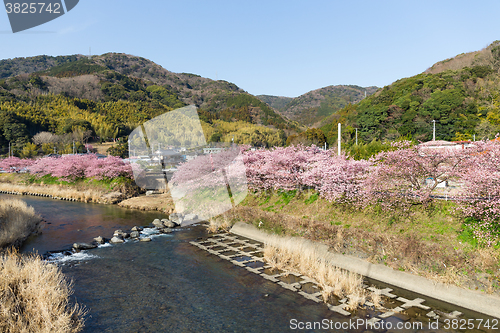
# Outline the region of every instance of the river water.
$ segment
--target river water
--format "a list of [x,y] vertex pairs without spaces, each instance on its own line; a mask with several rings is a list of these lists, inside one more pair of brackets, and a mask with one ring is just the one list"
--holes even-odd
[[[177,229],[172,234],[155,236],[151,242],[133,242],[106,246],[69,256],[57,262],[67,277],[73,281],[74,294],[71,298],[84,306],[88,311],[84,332],[261,332],[320,331],[316,330],[292,330],[294,323],[321,322],[330,325],[341,322],[351,323],[361,318],[368,319],[370,312],[358,312],[357,316],[346,318],[331,311],[323,304],[318,304],[246,270],[199,249],[188,242],[208,236],[203,226],[192,226],[188,228]],[[36,252],[43,254],[48,251],[69,248],[75,242],[87,242],[100,235],[109,239],[117,228],[127,230],[136,225],[146,226],[155,218],[166,218],[163,214],[156,212],[142,212],[106,205],[65,202],[39,197],[0,195],[0,199],[11,197],[24,200],[36,210],[45,220],[42,234],[29,239],[22,248],[22,252]],[[343,330],[323,330],[334,332],[362,332],[366,330],[360,328]],[[426,322],[423,331],[438,332],[427,328]],[[399,332],[414,332],[414,330],[400,330]]]

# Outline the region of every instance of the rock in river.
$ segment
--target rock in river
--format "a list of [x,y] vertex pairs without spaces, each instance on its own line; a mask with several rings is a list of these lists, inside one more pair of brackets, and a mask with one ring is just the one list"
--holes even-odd
[[128,233],[124,232],[121,230],[116,230],[113,235],[114,236],[122,238],[128,238],[130,235]]
[[111,238],[110,242],[113,243],[123,243],[124,241],[123,239],[117,236],[113,236],[115,237]]
[[164,226],[168,228],[174,228],[178,226],[175,222],[168,220],[164,220],[163,223]]
[[97,236],[99,237],[94,238],[94,241],[98,244],[103,244],[105,243],[105,239],[101,236]]
[[181,224],[183,220],[182,214],[177,213],[173,213],[169,215],[169,220],[177,224],[177,225],[181,225]]
[[198,216],[195,214],[186,214],[184,218],[184,220],[190,221],[194,221],[198,219]]
[[83,250],[92,249],[97,247],[97,245],[93,243],[74,243],[73,246],[74,249],[79,250]]
[[132,231],[130,234],[130,238],[138,238],[140,235],[141,234],[137,231]]
[[158,230],[160,231],[160,232],[164,234],[172,233],[174,231],[170,228],[162,228]]
[[162,223],[159,219],[155,219],[152,223],[155,227],[160,228],[164,227],[163,222]]

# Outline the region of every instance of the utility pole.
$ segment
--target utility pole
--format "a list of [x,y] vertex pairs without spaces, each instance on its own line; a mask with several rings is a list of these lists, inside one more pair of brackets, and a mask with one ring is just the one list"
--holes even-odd
[[338,154],[340,157],[341,153],[341,123],[338,123]]
[[75,142],[73,139],[73,154],[75,154]]
[[435,125],[436,121],[435,120],[431,121],[433,122],[433,140],[431,141],[435,141],[436,140],[435,131]]
[[11,156],[11,142],[9,142],[9,149],[8,158],[12,157]]
[[358,128],[355,128],[356,132],[356,145],[358,145]]

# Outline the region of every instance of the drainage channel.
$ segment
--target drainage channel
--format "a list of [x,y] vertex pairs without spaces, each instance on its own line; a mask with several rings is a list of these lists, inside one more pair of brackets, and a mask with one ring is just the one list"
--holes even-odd
[[350,312],[348,308],[349,296],[342,299],[337,299],[332,304],[323,302],[321,288],[318,282],[307,276],[293,272],[287,272],[274,269],[266,263],[263,253],[263,243],[238,235],[226,233],[212,235],[205,239],[190,242],[190,244],[219,257],[260,276],[265,279],[275,283],[286,289],[296,292],[302,296],[317,303],[324,303],[332,311],[347,317],[353,316],[360,311],[368,311],[370,319],[366,322],[375,324],[417,321],[424,323],[439,323],[439,327],[449,331],[461,331],[461,324],[473,325],[475,332],[497,332],[500,328],[499,320],[495,318],[473,315],[476,313],[459,308],[447,303],[432,300],[420,295],[416,295],[411,292],[389,286],[374,280],[365,278],[363,287],[372,292],[380,292],[383,307],[376,309],[373,303],[366,301],[361,308]]

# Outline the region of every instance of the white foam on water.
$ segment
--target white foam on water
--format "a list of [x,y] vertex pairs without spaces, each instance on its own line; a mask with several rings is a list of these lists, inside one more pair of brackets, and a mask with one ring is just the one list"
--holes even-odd
[[158,233],[158,229],[156,227],[154,228],[145,228],[139,233],[142,235],[148,236],[151,235],[156,234]]
[[109,243],[103,243],[105,244],[100,244],[99,243],[98,248],[110,247],[113,245]]
[[[152,239],[157,237],[161,237],[166,236],[171,237],[174,235],[168,234],[164,234],[159,232],[158,228],[154,227],[155,228],[144,228],[143,231],[140,232],[141,236],[140,238],[150,238]],[[174,231],[176,230],[174,229],[173,229]]]
[[173,236],[171,234],[167,234],[159,233],[157,234],[152,234],[147,236],[147,237],[152,239],[154,238],[166,236],[171,237]]
[[54,253],[50,255],[47,259],[47,261],[64,264],[64,263],[76,261],[90,260],[91,259],[98,258],[98,256],[87,253],[84,251],[82,251],[78,253],[74,253],[70,255],[65,255],[62,253]]

